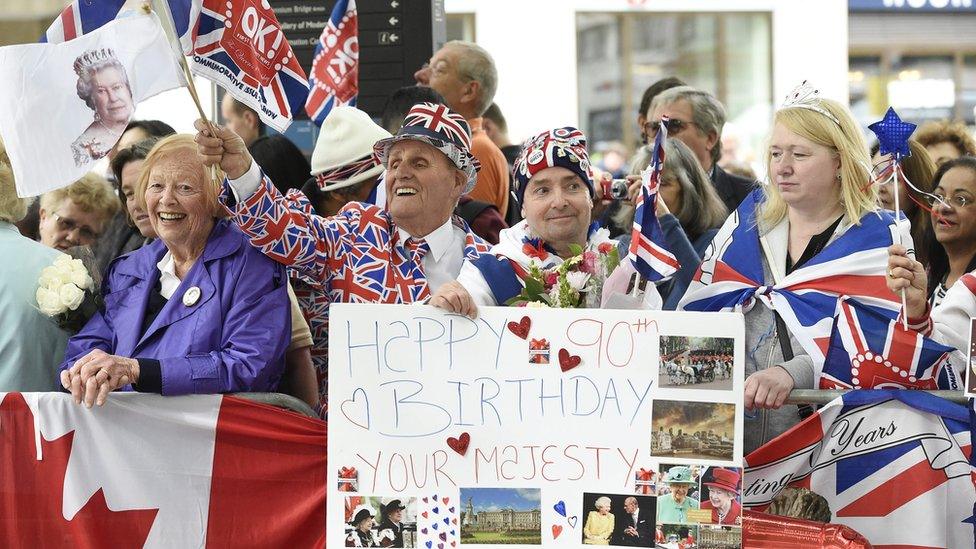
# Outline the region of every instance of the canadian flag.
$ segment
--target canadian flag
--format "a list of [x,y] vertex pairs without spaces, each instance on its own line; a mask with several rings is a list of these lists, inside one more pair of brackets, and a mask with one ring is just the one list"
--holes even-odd
[[228,396],[214,395],[179,397],[114,393],[104,407],[87,409],[72,402],[70,395],[57,393],[0,393],[0,547],[325,547],[326,423],[263,404]]

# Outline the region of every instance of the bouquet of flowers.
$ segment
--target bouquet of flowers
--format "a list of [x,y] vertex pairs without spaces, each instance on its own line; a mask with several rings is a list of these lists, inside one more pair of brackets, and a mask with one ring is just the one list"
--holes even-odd
[[533,262],[524,281],[525,285],[521,293],[507,302],[506,305],[535,307],[572,308],[599,308],[603,284],[607,277],[618,265],[620,261],[618,250],[612,243],[605,242],[598,245],[596,250],[585,250],[576,244],[569,247],[574,255],[553,268],[544,270],[537,264]]
[[76,333],[97,310],[95,295],[95,283],[82,260],[63,255],[51,265],[44,268],[39,276],[36,297],[39,310],[44,314],[55,319],[61,328]]

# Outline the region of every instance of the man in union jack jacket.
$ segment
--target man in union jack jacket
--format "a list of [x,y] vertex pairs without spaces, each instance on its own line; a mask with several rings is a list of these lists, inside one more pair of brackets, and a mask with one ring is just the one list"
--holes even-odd
[[326,218],[314,215],[307,200],[283,197],[251,158],[240,138],[229,130],[216,126],[213,132],[201,121],[197,121],[199,152],[212,164],[218,164],[226,174],[220,199],[236,223],[249,237],[252,244],[271,258],[291,268],[304,279],[319,285],[336,302],[377,303],[411,303],[427,299],[439,286],[456,278],[465,259],[475,259],[489,247],[462,219],[452,214],[460,196],[472,189],[480,165],[470,152],[471,134],[466,120],[441,104],[421,103],[410,109],[398,134],[375,143],[374,153],[386,168],[387,209],[355,201],[348,204],[335,216]]

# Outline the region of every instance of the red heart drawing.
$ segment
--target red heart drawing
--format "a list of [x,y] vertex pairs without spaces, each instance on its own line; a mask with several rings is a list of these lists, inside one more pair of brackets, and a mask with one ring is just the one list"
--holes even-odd
[[450,498],[449,497],[445,497],[441,499],[445,505],[449,503]]
[[555,539],[559,537],[563,530],[563,527],[560,525],[553,525],[552,527],[552,531],[553,539]]
[[427,517],[428,519],[428,513],[427,511],[423,511],[422,513],[422,517],[426,519]]
[[507,327],[511,332],[523,340],[527,339],[532,320],[527,316],[523,316],[519,323],[512,321],[508,322]]
[[576,355],[572,355],[565,349],[560,349],[558,356],[561,370],[565,372],[578,366],[581,362],[581,358]]
[[465,455],[470,442],[470,434],[464,431],[458,438],[450,437],[447,439],[447,443],[450,448],[460,455]]
[[457,518],[453,518],[452,521],[452,523],[456,525],[457,523]]

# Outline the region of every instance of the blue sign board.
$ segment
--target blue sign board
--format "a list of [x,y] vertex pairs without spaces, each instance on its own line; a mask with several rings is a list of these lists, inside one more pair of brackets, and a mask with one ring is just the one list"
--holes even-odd
[[976,0],[848,0],[849,12],[920,12],[935,13],[968,12],[976,13]]

